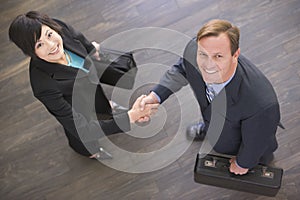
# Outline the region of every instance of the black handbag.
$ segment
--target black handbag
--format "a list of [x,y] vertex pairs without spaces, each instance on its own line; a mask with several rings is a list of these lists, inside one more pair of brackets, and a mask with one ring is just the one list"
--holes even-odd
[[98,76],[97,79],[101,82],[109,85],[127,89],[132,89],[134,84],[137,71],[137,67],[132,52],[125,52],[104,48],[100,48],[100,61],[93,58],[91,60]]
[[221,156],[213,155],[208,154],[203,157],[198,154],[196,160],[194,171],[194,182],[220,187],[242,191],[263,195],[268,196],[275,196],[279,190],[281,186],[283,171],[283,169],[259,165],[248,171],[248,173],[244,175],[236,175],[229,172],[229,158]]

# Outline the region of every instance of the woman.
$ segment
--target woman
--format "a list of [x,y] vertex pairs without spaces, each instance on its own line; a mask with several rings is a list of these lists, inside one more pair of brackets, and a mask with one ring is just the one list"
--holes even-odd
[[[143,112],[139,108],[139,103],[143,97],[138,98],[131,110],[112,116],[112,110],[109,102],[99,84],[96,85],[90,81],[89,66],[85,66],[85,58],[95,50],[94,57],[99,60],[99,44],[95,42],[89,42],[82,33],[75,30],[70,26],[60,20],[48,18],[48,16],[35,11],[31,11],[25,14],[17,16],[11,24],[9,30],[9,38],[22,50],[24,54],[31,57],[29,72],[30,72],[30,81],[34,96],[42,102],[50,113],[62,124],[70,146],[79,154],[93,158],[97,155],[102,155],[98,153],[99,147],[97,141],[103,132],[107,135],[130,130],[130,123],[134,123],[140,118],[151,115],[156,110],[158,105],[149,105]],[[74,106],[73,90],[76,83],[76,102],[80,102],[80,106]],[[93,117],[92,113],[96,113],[99,118]],[[95,100],[95,104],[91,104],[91,99]],[[81,74],[81,76],[76,75]]]

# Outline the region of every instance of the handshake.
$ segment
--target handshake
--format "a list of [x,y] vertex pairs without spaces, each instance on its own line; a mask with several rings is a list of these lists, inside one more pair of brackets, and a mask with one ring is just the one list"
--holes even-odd
[[152,91],[149,95],[141,95],[141,96],[137,98],[132,107],[128,112],[129,120],[130,118],[130,123],[140,122],[140,123],[149,121],[150,120],[150,116],[156,113],[159,105],[159,101],[156,96]]

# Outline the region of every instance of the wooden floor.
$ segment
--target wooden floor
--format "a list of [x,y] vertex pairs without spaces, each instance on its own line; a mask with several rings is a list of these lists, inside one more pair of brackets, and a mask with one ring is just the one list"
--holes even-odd
[[[152,199],[159,200],[176,199],[180,200],[197,199],[226,199],[230,200],[251,199],[299,199],[300,193],[300,51],[300,0],[255,0],[247,1],[233,0],[229,1],[205,0],[66,0],[37,1],[33,0],[1,0],[0,29],[1,55],[0,72],[0,177],[0,199],[6,200],[29,199],[81,199],[131,199]],[[39,10],[69,23],[82,32],[91,40],[103,41],[110,36],[133,28],[150,27],[161,27],[175,30],[193,37],[204,22],[213,18],[228,19],[241,28],[241,51],[263,71],[275,87],[281,105],[282,121],[286,128],[285,130],[279,129],[277,134],[279,147],[275,154],[275,165],[284,169],[282,187],[277,196],[273,198],[197,184],[193,180],[193,170],[195,158],[201,143],[193,142],[189,149],[176,161],[164,168],[153,172],[138,174],[114,170],[100,163],[78,155],[68,147],[62,128],[56,121],[33,96],[29,85],[28,70],[29,61],[8,39],[8,27],[14,16],[30,10]],[[169,119],[160,135],[153,138],[143,140],[127,139],[127,143],[115,136],[114,139],[117,144],[131,151],[143,151],[143,146],[150,151],[160,148],[158,144],[164,145],[176,130],[176,112],[171,100],[165,104],[169,111]],[[168,63],[176,62],[175,58]]]

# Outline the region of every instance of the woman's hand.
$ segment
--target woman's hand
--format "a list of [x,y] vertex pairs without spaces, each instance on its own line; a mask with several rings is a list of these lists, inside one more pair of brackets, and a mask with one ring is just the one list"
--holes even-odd
[[[144,109],[146,104],[155,104],[159,103],[159,101],[155,95],[153,91],[151,93],[146,96],[146,97],[141,100],[140,109],[142,110]],[[141,123],[146,122],[147,122],[151,119],[147,116],[141,118],[137,121]]]
[[96,52],[92,55],[94,56],[96,60],[100,60],[100,53],[99,55],[100,48],[100,44],[95,41],[92,42],[92,43],[96,50]]
[[147,104],[145,105],[143,111],[140,106],[142,99],[146,97],[146,95],[141,95],[135,102],[132,107],[131,110],[128,111],[129,119],[130,119],[130,123],[133,123],[137,121],[141,118],[148,117],[148,118],[155,113],[156,113],[159,105],[158,103],[156,104]]

